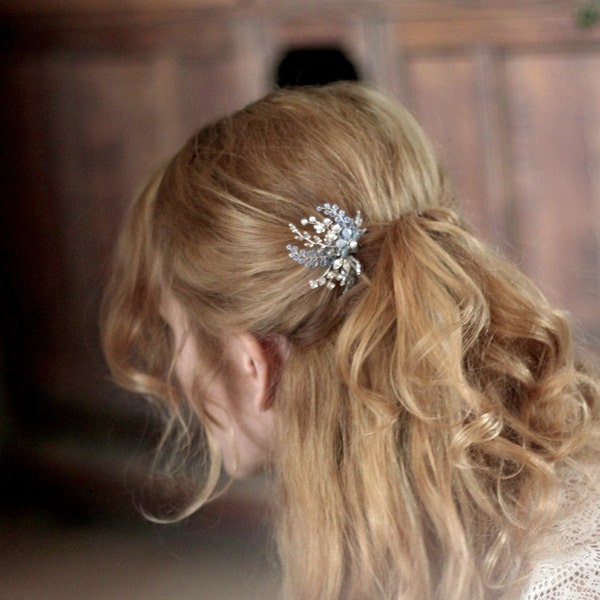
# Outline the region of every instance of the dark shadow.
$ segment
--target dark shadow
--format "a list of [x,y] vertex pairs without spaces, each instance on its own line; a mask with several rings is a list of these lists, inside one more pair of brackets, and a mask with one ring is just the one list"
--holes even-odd
[[360,74],[353,63],[341,49],[334,47],[306,47],[304,48],[293,48],[285,52],[276,69],[276,83],[278,87],[302,86],[311,85],[323,85],[337,81],[360,81]]

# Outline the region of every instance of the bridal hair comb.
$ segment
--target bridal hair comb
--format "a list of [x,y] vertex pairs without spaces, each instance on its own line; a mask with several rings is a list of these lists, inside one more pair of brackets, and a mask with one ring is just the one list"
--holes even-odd
[[308,268],[324,268],[325,272],[318,278],[309,281],[311,288],[317,288],[323,286],[332,289],[337,286],[342,287],[344,292],[353,286],[361,271],[361,263],[352,255],[357,252],[359,238],[365,233],[366,229],[362,228],[362,218],[359,211],[353,219],[335,204],[325,203],[321,206],[317,206],[316,210],[325,214],[324,218],[320,220],[314,216],[302,219],[300,224],[305,227],[309,225],[314,229],[314,234],[300,230],[294,225],[290,223],[289,228],[295,235],[295,239],[303,243],[304,248],[289,244],[286,248],[294,261]]

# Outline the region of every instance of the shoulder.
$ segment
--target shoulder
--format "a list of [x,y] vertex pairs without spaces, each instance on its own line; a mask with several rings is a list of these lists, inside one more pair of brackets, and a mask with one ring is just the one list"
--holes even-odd
[[565,471],[563,479],[562,496],[558,519],[550,531],[545,544],[545,551],[536,564],[521,600],[600,600],[600,466],[596,465],[583,472]]

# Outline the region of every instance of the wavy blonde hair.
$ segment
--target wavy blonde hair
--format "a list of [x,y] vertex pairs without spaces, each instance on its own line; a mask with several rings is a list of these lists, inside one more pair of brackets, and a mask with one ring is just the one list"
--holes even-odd
[[[529,553],[556,503],[559,464],[580,461],[597,443],[598,384],[574,365],[568,323],[520,272],[476,239],[460,219],[454,198],[428,141],[408,112],[375,90],[354,83],[321,87],[279,91],[206,127],[190,139],[135,203],[121,236],[114,273],[106,295],[103,317],[104,350],[115,379],[124,386],[166,400],[174,416],[182,402],[170,375],[176,352],[158,309],[165,288],[183,306],[203,357],[203,370],[218,369],[219,341],[230,331],[249,331],[262,341],[278,336],[288,341],[289,355],[277,378],[274,403],[277,435],[273,466],[280,496],[276,529],[287,597],[305,600],[339,599],[470,599],[500,597],[526,572]],[[308,286],[315,273],[290,260],[285,248],[294,238],[287,225],[315,213],[316,205],[334,202],[351,214],[362,211],[367,229],[357,254],[364,272],[348,293]],[[208,440],[209,473],[193,510],[211,495],[218,477],[218,454]],[[201,420],[208,417],[195,397]]]

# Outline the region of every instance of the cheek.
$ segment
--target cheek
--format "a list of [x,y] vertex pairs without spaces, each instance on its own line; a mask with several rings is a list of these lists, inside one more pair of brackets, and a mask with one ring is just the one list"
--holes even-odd
[[189,402],[193,402],[192,393],[194,377],[198,364],[198,356],[193,343],[189,336],[183,344],[175,362],[175,374]]
[[[243,386],[243,381],[237,379],[233,374],[227,375],[217,373],[207,386],[205,410],[210,418],[205,424],[221,452],[225,470],[231,477],[242,478],[256,474],[269,464],[273,437],[273,427],[271,410],[267,412],[252,410],[241,400],[249,394]],[[180,350],[175,363],[175,373],[188,402],[193,404],[200,399],[194,398],[194,382],[200,363],[196,347],[191,336],[181,342]]]
[[[238,461],[235,449],[235,435],[230,416],[223,398],[223,391],[218,382],[212,382],[206,391],[206,402],[204,409],[209,419],[203,419],[204,424],[221,453],[225,469],[231,476]],[[193,405],[198,401],[193,391],[195,374],[198,367],[198,358],[193,343],[186,342],[182,348],[175,364],[175,373],[188,402]]]
[[228,475],[238,480],[261,473],[270,463],[274,434],[273,411],[264,411],[247,410],[239,395],[243,398],[244,391],[237,388],[231,389],[231,381],[225,377],[217,376],[207,391],[206,412],[215,420],[207,424],[211,436],[220,449],[224,468]]

